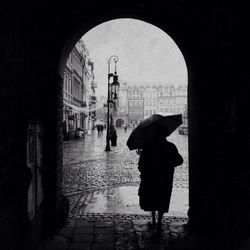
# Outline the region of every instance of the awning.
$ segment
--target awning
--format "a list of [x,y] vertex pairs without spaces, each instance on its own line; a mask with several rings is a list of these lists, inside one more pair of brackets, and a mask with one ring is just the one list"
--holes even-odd
[[75,111],[86,113],[88,113],[89,112],[86,107],[79,107],[75,105],[73,105],[73,104],[69,102],[64,99],[63,102],[63,104],[71,108]]
[[87,114],[89,113],[87,112],[91,112],[99,109],[103,107],[102,104],[98,107],[92,108],[90,109],[86,107],[80,107],[73,104],[64,99],[63,98],[63,103],[64,105],[69,107],[73,109],[73,110],[82,113],[80,112]]

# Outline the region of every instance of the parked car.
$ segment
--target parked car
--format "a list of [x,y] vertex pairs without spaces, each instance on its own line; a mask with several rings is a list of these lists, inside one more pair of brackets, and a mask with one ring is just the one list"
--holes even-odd
[[187,135],[188,133],[188,127],[186,126],[180,126],[178,130],[179,134],[183,135]]

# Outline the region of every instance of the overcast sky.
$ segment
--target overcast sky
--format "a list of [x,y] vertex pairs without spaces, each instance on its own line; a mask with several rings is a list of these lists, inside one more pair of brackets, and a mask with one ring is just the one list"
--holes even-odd
[[[176,86],[183,84],[187,84],[187,71],[185,62],[181,52],[173,40],[173,39],[160,29],[148,23],[134,19],[123,18],[106,22],[99,25],[87,32],[82,38],[89,51],[89,55],[94,63],[94,67],[95,79],[98,85],[96,91],[97,95],[106,95],[107,89],[108,59],[113,55],[118,56],[119,60],[117,63],[117,72],[121,81],[126,81],[129,85],[136,84],[165,84],[170,83]],[[110,69],[112,74],[114,71],[114,62],[111,60]]]

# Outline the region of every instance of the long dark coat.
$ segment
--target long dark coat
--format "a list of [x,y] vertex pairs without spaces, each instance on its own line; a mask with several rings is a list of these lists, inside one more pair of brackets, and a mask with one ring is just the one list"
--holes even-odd
[[139,164],[138,168],[141,174],[140,176],[141,180],[138,193],[139,197],[139,201],[141,209],[148,211],[159,211],[167,212],[169,211],[169,207],[172,189],[174,172],[174,168],[179,165],[183,164],[183,157],[179,154],[175,145],[164,138],[157,138],[152,142],[144,147],[140,155]]

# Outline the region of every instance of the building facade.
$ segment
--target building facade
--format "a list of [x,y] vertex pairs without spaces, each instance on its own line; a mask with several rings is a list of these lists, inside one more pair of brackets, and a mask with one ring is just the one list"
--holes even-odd
[[88,105],[89,109],[88,114],[87,129],[89,135],[94,128],[95,128],[96,114],[96,107],[97,99],[95,93],[95,88],[97,87],[97,83],[95,82],[94,67],[94,63],[89,59],[86,66],[87,66],[87,72],[88,72],[90,76],[89,80],[89,84],[87,84],[89,88],[88,89]]
[[144,88],[143,87],[144,99],[144,118],[146,118],[157,112],[157,87],[155,86],[149,86],[149,85]]
[[171,85],[161,86],[161,84],[158,88],[157,95],[157,113],[167,114],[170,113],[176,113],[175,100],[175,88]]
[[130,126],[136,126],[140,121],[144,119],[144,95],[142,86],[138,87],[139,86],[128,86],[128,110],[128,122]]
[[127,96],[128,118],[128,124],[138,124],[139,121],[148,117],[156,113],[164,115],[171,114],[175,114],[179,113],[184,114],[187,106],[187,85],[181,85],[177,87],[171,85],[163,85],[155,86],[157,85],[138,86],[135,85],[131,86],[127,86]]
[[178,87],[175,90],[175,111],[179,113],[185,113],[187,106],[187,87],[186,85],[182,85]]
[[65,140],[66,139],[84,136],[85,133],[90,133],[91,129],[95,126],[93,124],[95,120],[95,112],[94,112],[96,101],[95,93],[95,89],[97,85],[94,81],[94,65],[89,58],[89,52],[85,46],[84,42],[81,40],[79,40],[74,47],[68,56],[66,66],[64,72],[63,100],[63,132]]

